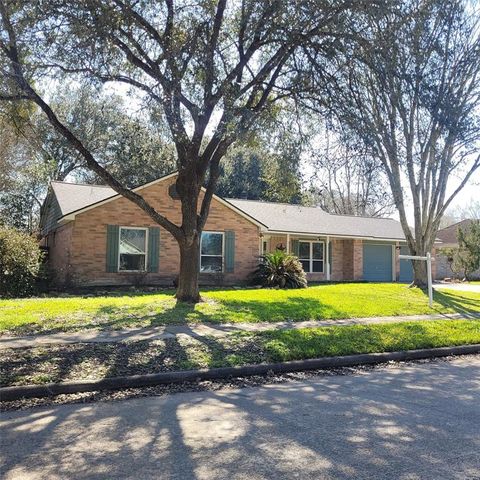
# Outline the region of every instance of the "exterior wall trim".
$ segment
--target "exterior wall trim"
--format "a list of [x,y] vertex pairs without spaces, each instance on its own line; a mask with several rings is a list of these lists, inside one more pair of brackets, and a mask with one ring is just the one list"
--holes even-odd
[[404,239],[393,238],[371,237],[350,235],[340,235],[328,233],[314,233],[296,232],[290,231],[292,232],[269,230],[262,230],[262,234],[281,235],[303,236],[308,237],[325,237],[347,239],[356,239],[370,241],[374,243],[383,242],[387,243],[394,242],[405,242]]

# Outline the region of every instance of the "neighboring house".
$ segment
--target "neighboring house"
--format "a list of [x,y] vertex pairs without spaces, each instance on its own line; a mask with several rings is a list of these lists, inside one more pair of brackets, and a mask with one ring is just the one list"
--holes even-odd
[[[453,277],[454,275],[449,265],[448,257],[443,250],[449,248],[458,248],[458,233],[459,229],[468,230],[469,227],[473,220],[469,219],[466,219],[442,229],[438,231],[436,238],[437,238],[435,250],[436,265],[435,272],[435,279],[440,280]],[[480,278],[480,270],[478,270],[472,274],[472,278]]]
[[[310,281],[411,281],[411,263],[397,259],[405,239],[400,224],[396,220],[337,215],[331,215],[319,208],[249,200],[225,199],[214,196],[201,242],[201,266],[200,283],[205,284],[244,284],[257,265],[260,253],[282,248],[296,254],[302,263]],[[173,237],[133,203],[114,192],[110,187],[53,182],[42,208],[41,223],[42,245],[48,248],[49,264],[57,284],[86,285],[154,284],[172,285],[179,271],[179,249]],[[176,172],[135,189],[162,214],[178,224],[181,218],[180,203],[175,191]]]

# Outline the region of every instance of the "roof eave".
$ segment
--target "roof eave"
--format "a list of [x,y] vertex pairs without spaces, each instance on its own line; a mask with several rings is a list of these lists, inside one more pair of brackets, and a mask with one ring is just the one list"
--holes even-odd
[[292,231],[272,230],[268,229],[266,230],[262,230],[262,234],[284,235],[313,236],[318,236],[325,237],[327,236],[337,238],[357,239],[368,240],[390,241],[394,242],[398,241],[400,242],[404,242],[407,240],[405,238],[377,237],[361,235],[352,235],[331,233],[319,232],[304,232]]

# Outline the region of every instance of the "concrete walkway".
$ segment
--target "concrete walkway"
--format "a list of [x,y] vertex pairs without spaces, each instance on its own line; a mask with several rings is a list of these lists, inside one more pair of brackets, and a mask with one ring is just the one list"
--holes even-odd
[[469,292],[480,293],[480,284],[458,283],[436,283],[432,286],[436,289],[444,289],[458,291],[464,291]]
[[204,324],[176,325],[117,330],[86,330],[75,332],[64,332],[46,335],[39,335],[10,337],[4,336],[0,337],[0,349],[19,348],[78,343],[102,343],[149,340],[159,340],[169,338],[173,338],[178,335],[185,335],[193,337],[208,336],[220,337],[237,332],[257,332],[275,329],[294,329],[320,327],[336,325],[346,326],[351,325],[389,323],[428,320],[471,318],[480,318],[480,314],[459,313],[455,314],[441,314],[406,316],[373,317],[329,320],[317,320],[297,322],[276,322],[217,324]]
[[381,368],[352,375],[317,376],[303,381],[294,381],[251,388],[181,393],[162,397],[154,396],[125,401],[53,406],[3,413],[0,423],[0,478],[7,480],[91,480],[95,479],[190,480],[368,480],[372,479],[433,480],[478,479],[480,470],[480,359],[472,356],[448,361],[400,365],[396,368]]

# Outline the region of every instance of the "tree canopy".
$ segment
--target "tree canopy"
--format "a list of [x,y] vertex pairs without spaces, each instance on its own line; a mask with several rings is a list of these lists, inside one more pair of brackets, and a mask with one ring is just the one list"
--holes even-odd
[[[336,40],[352,17],[353,12],[378,3],[373,1],[352,2],[348,0],[305,0],[297,3],[278,0],[228,2],[224,0],[195,2],[177,1],[90,0],[84,3],[71,0],[54,0],[23,3],[12,0],[0,0],[0,72],[2,83],[0,99],[13,102],[32,101],[43,111],[52,126],[80,155],[88,168],[119,193],[136,204],[177,239],[180,250],[180,271],[177,295],[180,300],[198,301],[199,243],[220,172],[220,162],[231,145],[246,132],[250,131],[271,107],[303,86],[304,80],[296,64],[303,61],[303,50],[313,44],[318,55],[332,56]],[[69,127],[64,116],[54,109],[42,87],[61,72],[73,79],[124,84],[134,91],[143,108],[152,110],[164,118],[175,147],[178,176],[176,184],[182,207],[182,222],[178,224],[161,214],[138,193],[131,190],[104,166],[93,150]],[[200,201],[200,191],[205,184],[205,193]]]
[[[393,11],[367,13],[357,21],[355,28],[358,34],[354,40],[345,39],[343,51],[328,63],[322,56],[312,57],[313,79],[320,91],[329,90],[330,102],[326,104],[324,95],[309,105],[320,110],[327,111],[358,135],[379,160],[383,166],[411,253],[422,255],[431,250],[441,218],[455,197],[480,167],[479,143],[480,139],[480,24],[478,6],[463,0],[425,0],[400,2]],[[425,284],[426,272],[423,264],[414,261],[415,283]],[[413,202],[414,224],[411,229],[407,217],[407,203]],[[453,192],[447,195],[449,185],[454,185]]]

